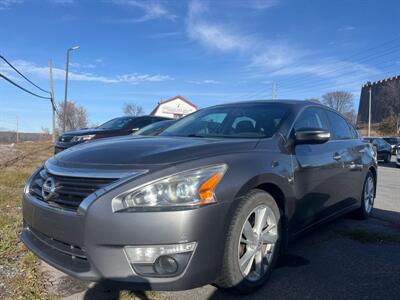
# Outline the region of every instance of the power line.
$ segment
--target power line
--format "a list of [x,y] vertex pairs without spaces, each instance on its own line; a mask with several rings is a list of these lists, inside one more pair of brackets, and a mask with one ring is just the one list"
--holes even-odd
[[0,77],[1,77],[10,83],[19,88],[27,93],[28,93],[39,98],[50,100],[51,100],[51,97],[47,97],[41,96],[28,90],[25,88],[19,85],[4,75],[0,73]]
[[[381,61],[381,59],[384,59],[384,62],[387,62],[387,58],[385,56],[395,53],[399,53],[400,46],[399,49],[395,49],[394,51],[389,52],[378,55],[372,56],[354,63],[357,64],[367,61],[376,63]],[[320,76],[324,76],[334,74],[338,72],[339,71],[344,70],[343,65],[342,67],[334,68],[330,68],[329,70],[322,72],[317,73],[316,75]],[[307,78],[302,79],[298,80],[293,84],[287,86],[297,86],[302,83],[307,82]],[[363,71],[359,70],[360,69],[354,70],[350,70],[343,73],[338,74],[343,75],[351,73],[358,73]],[[322,67],[318,68],[313,69],[314,72],[318,72],[318,70],[322,70],[324,68]],[[312,80],[312,83],[323,81],[325,79],[320,79],[318,80]],[[371,58],[377,59],[375,60],[371,60]],[[291,77],[295,76],[297,75],[291,75]]]
[[[378,49],[383,47],[383,46],[392,44],[392,43],[400,40],[400,35],[398,37],[380,44],[376,46],[364,49],[364,50],[357,52],[347,57],[341,59],[341,61],[345,61],[355,57],[358,57],[361,53],[361,59],[358,59],[356,63],[360,63],[366,60],[371,62],[371,58],[380,58],[384,56],[384,55],[388,55],[397,52],[398,45],[390,46],[382,51],[381,53],[373,53],[367,56],[363,55],[369,52],[369,51]],[[289,65],[276,69],[272,71],[274,73],[290,68],[298,67],[304,65],[304,63],[297,63],[295,64]],[[253,97],[260,94],[267,92],[267,88],[263,88],[258,91],[247,94],[246,97]],[[334,69],[336,68],[323,72],[317,75],[324,75],[335,72],[344,68]],[[323,70],[323,66],[317,67],[313,69],[314,72],[319,70]],[[295,74],[293,75],[289,75],[286,77],[293,77],[300,74]],[[314,83],[313,79],[309,79]],[[295,84],[299,84],[299,80]],[[305,80],[307,83],[307,79],[302,79]]]
[[50,92],[40,87],[33,82],[24,75],[15,67],[4,57],[1,55],[0,54],[0,59],[1,59],[5,62],[16,72],[27,81],[37,88],[46,93],[51,94]]
[[[382,46],[393,43],[393,42],[400,41],[400,36],[397,37],[393,39],[382,43],[376,46],[364,49],[364,50],[354,53],[353,54],[348,56],[341,59],[343,61],[349,60],[359,56],[361,53],[361,57],[365,54],[371,51],[371,50],[375,50],[382,47]],[[294,67],[304,65],[303,63],[296,63],[289,66],[284,66],[274,70],[271,72],[278,72],[287,68],[288,67]],[[393,46],[395,47],[395,48],[399,46],[397,45]],[[387,49],[383,51],[387,51],[389,49]],[[390,47],[389,50],[392,50]],[[375,53],[377,52],[372,52]]]
[[[332,68],[324,72],[317,73],[317,76],[326,76],[325,78],[313,79],[309,78],[309,76],[302,79],[297,80],[288,84],[282,84],[284,90],[290,90],[298,87],[302,89],[309,87],[314,87],[319,86],[319,82],[326,86],[331,83],[323,83],[327,80],[332,79],[332,77],[327,75],[336,73],[340,72],[339,76],[348,76],[351,74],[359,73],[361,74],[363,70],[356,70],[352,69],[346,70],[343,66],[336,68]],[[374,56],[364,57],[363,62],[366,58],[368,58],[370,62],[374,62],[375,64],[382,61],[387,63],[383,65],[391,65],[392,63],[387,61],[387,57],[386,59],[385,56],[393,53],[397,53],[398,51],[397,49],[393,49],[396,51],[387,52],[383,54],[373,55]],[[256,92],[251,93],[249,97],[253,97],[260,94],[266,93],[268,90],[267,88],[263,88]],[[288,77],[300,76],[300,74],[296,74],[294,75],[289,75]],[[358,61],[357,63],[361,63],[362,61]],[[313,71],[317,71],[317,67]],[[285,67],[290,69],[290,66]],[[372,61],[371,58],[375,58]]]

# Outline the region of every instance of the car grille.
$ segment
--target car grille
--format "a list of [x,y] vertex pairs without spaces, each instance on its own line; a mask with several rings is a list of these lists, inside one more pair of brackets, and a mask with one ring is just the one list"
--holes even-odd
[[[97,190],[117,180],[116,178],[87,178],[64,176],[57,176],[42,170],[33,180],[29,190],[30,194],[34,196],[38,199],[46,202],[53,206],[70,210],[77,210],[81,202],[88,196]],[[49,177],[53,178],[55,185],[55,190],[52,197],[49,199],[44,199],[42,192],[42,188],[45,181]]]

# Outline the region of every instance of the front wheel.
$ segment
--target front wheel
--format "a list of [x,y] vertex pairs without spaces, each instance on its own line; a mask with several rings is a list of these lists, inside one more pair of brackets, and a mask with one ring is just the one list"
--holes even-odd
[[361,206],[355,213],[356,217],[360,219],[367,219],[371,213],[373,208],[375,197],[375,180],[373,174],[369,171],[366,178],[364,182],[362,197],[361,202]]
[[246,294],[254,291],[265,283],[269,277],[276,263],[279,251],[281,236],[280,215],[280,211],[275,201],[271,195],[261,190],[252,190],[242,198],[234,214],[227,237],[226,242],[222,271],[220,276],[216,283],[219,286],[225,288],[232,288],[241,293]]
[[385,158],[384,161],[385,163],[389,163],[391,160],[391,155],[392,154],[388,153]]

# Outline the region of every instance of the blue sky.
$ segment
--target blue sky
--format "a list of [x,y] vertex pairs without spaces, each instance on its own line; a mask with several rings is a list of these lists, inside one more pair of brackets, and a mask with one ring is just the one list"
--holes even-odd
[[[24,74],[45,88],[49,89],[48,60],[53,59],[57,102],[63,100],[65,53],[67,48],[78,45],[82,48],[71,53],[69,99],[86,108],[92,123],[100,123],[121,114],[124,101],[142,105],[148,114],[158,101],[181,94],[202,108],[213,104],[247,99],[271,99],[272,83],[276,84],[278,98],[290,99],[319,98],[326,92],[339,89],[352,92],[357,108],[361,85],[368,80],[376,80],[400,74],[400,0],[350,0],[263,0],[199,1],[69,0],[0,0],[0,53],[15,64]],[[30,96],[0,79],[0,129],[15,129],[16,117],[20,118],[20,128],[24,131],[40,131],[42,127],[51,127],[50,103]],[[1,62],[0,72],[36,92],[40,92],[24,82]]]

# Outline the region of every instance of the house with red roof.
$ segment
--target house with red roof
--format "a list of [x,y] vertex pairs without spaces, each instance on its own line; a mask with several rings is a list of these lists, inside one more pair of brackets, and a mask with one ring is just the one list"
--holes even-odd
[[182,96],[178,95],[169,99],[161,101],[156,106],[151,113],[151,115],[178,119],[182,117],[198,110],[198,107],[194,104]]

